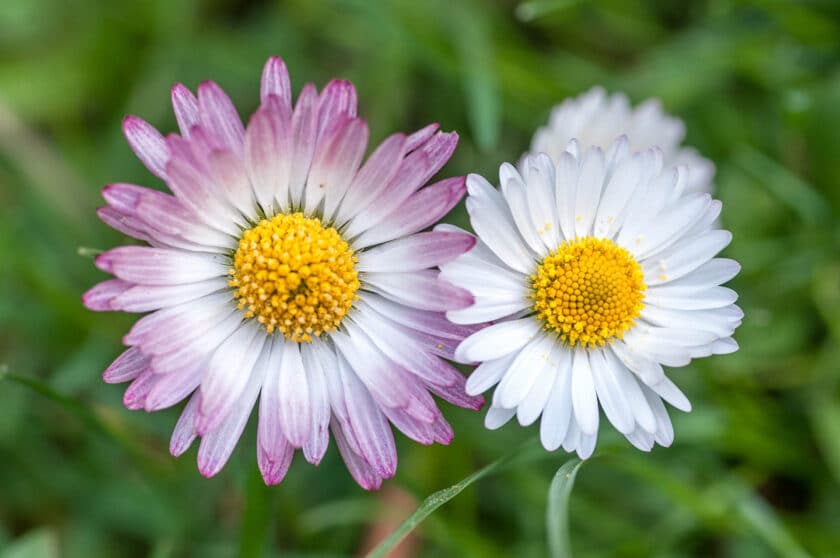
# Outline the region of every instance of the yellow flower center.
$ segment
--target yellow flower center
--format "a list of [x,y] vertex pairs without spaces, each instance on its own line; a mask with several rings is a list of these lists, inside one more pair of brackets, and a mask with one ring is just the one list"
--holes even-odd
[[293,342],[310,342],[312,337],[336,329],[351,307],[360,284],[354,265],[358,258],[335,229],[323,226],[319,219],[307,217],[300,213],[277,215],[270,219],[264,219],[243,234],[234,256],[230,285],[236,289],[234,295],[246,318],[254,317],[271,333],[277,330]]
[[639,316],[643,307],[644,292],[646,288],[641,267],[629,252],[608,239],[586,237],[563,243],[552,253],[545,257],[531,277],[533,308],[544,324],[544,328],[556,331],[567,345],[589,347],[602,346],[616,338],[621,338]]

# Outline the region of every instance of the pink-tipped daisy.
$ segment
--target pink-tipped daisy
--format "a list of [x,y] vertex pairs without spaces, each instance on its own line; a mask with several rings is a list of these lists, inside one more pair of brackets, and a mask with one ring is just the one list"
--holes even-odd
[[566,99],[553,108],[547,125],[538,129],[532,140],[530,154],[547,153],[556,163],[572,139],[576,140],[582,150],[592,146],[606,150],[619,136],[626,136],[632,151],[636,152],[658,147],[662,152],[666,166],[685,165],[692,169],[685,188],[689,192],[711,192],[715,168],[713,163],[691,148],[682,146],[686,130],[683,122],[663,111],[661,104],[657,99],[648,99],[636,107],[631,106],[627,96],[622,93],[607,94],[603,88],[595,87],[576,97]]
[[464,394],[464,377],[449,363],[456,345],[472,329],[448,323],[443,312],[472,305],[472,295],[439,279],[435,268],[473,247],[473,236],[460,232],[422,231],[444,216],[465,194],[463,176],[425,185],[449,159],[457,143],[456,133],[440,133],[434,124],[409,135],[395,134],[385,139],[362,165],[368,139],[368,125],[356,115],[356,91],[347,81],[331,81],[320,94],[307,83],[293,106],[288,74],[282,59],[270,58],[261,77],[261,104],[245,128],[230,100],[215,82],[201,83],[197,97],[179,83],[171,91],[180,133],[165,137],[139,117],[127,116],[123,128],[130,146],[149,170],[167,184],[173,195],[130,184],[112,184],[102,191],[108,205],[99,210],[100,218],[115,229],[149,244],[118,247],[99,255],[95,265],[116,277],[99,284],[83,295],[84,305],[93,310],[147,312],[123,338],[129,347],[105,372],[104,379],[113,383],[131,381],[123,399],[128,408],[156,411],[189,399],[171,437],[171,453],[180,456],[199,436],[198,467],[205,476],[215,475],[228,460],[258,399],[257,461],[267,485],[281,482],[297,449],[313,464],[321,462],[331,433],[350,472],[363,488],[374,489],[395,473],[397,459],[391,424],[421,444],[448,443],[454,435],[431,394],[462,407],[478,409],[484,401]]
[[743,315],[734,303],[738,294],[722,285],[740,270],[738,262],[714,256],[732,240],[730,232],[713,227],[722,205],[707,193],[686,192],[690,168],[664,168],[658,148],[633,154],[626,138],[621,138],[606,152],[597,147],[581,150],[573,141],[555,164],[544,154],[524,158],[522,173],[507,163],[500,168],[501,192],[477,174],[467,177],[467,208],[479,241],[471,251],[442,266],[441,278],[474,293],[475,305],[446,313],[457,324],[494,323],[466,338],[454,352],[459,361],[480,363],[466,383],[467,394],[478,394],[496,386],[485,423],[488,428],[498,428],[515,416],[524,427],[541,417],[540,436],[546,450],[562,447],[585,458],[593,452],[599,428],[599,410],[635,446],[648,452],[655,443],[668,447],[675,435],[663,401],[689,412],[690,401],[666,375],[662,365],[681,368],[695,358],[733,352],[738,347],[732,336]]

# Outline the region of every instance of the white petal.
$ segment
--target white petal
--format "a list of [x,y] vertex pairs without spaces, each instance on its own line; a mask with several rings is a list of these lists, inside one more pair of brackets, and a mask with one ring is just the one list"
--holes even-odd
[[541,327],[537,319],[527,318],[494,324],[475,333],[463,341],[456,350],[455,356],[457,361],[465,363],[478,362],[499,358],[521,348],[537,334]]
[[576,421],[582,432],[589,434],[597,433],[599,420],[599,408],[588,354],[585,349],[575,349],[572,361],[572,376],[571,385],[573,409]]

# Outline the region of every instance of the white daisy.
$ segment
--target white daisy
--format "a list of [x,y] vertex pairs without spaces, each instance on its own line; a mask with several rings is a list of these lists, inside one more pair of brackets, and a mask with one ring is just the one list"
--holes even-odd
[[576,139],[582,150],[594,145],[605,150],[620,136],[627,136],[631,151],[636,152],[655,147],[662,149],[665,166],[686,165],[691,168],[691,174],[686,185],[686,191],[711,192],[715,168],[712,162],[698,154],[696,150],[681,145],[685,135],[685,128],[681,120],[664,112],[658,99],[649,99],[634,108],[623,93],[608,94],[601,87],[595,87],[577,97],[567,99],[553,108],[547,126],[539,128],[532,139],[530,154],[547,153],[556,164],[571,139]]
[[85,293],[84,302],[90,309],[148,313],[123,338],[130,347],[104,372],[106,382],[132,382],[123,398],[128,408],[156,411],[190,398],[172,435],[171,452],[180,456],[199,435],[198,466],[203,475],[215,475],[228,460],[259,397],[257,459],[266,484],[281,481],[297,448],[311,464],[318,464],[327,449],[330,429],[350,472],[363,488],[373,489],[395,472],[397,457],[390,423],[421,444],[448,443],[454,435],[431,394],[463,407],[480,408],[483,399],[464,395],[464,377],[450,363],[455,345],[474,329],[447,323],[443,311],[470,306],[472,295],[439,279],[435,267],[473,247],[474,237],[463,232],[420,232],[444,216],[465,194],[463,176],[425,185],[451,157],[458,138],[431,125],[410,135],[390,135],[362,165],[368,139],[368,125],[356,115],[356,91],[349,82],[333,81],[320,93],[307,83],[293,107],[287,70],[280,58],[271,58],[263,70],[260,106],[245,129],[230,99],[212,81],[199,85],[197,98],[181,84],[172,89],[172,99],[181,134],[165,137],[141,119],[128,116],[123,127],[130,146],[153,174],[165,181],[174,195],[127,184],[113,184],[103,190],[108,205],[98,213],[113,228],[151,245],[117,247],[96,258],[97,267],[116,276]]
[[[501,193],[479,175],[467,176],[467,208],[479,241],[471,251],[442,266],[441,278],[474,293],[475,305],[446,313],[455,324],[493,323],[462,341],[454,355],[463,363],[481,363],[467,380],[467,394],[479,394],[496,385],[485,426],[496,429],[516,415],[521,425],[529,425],[542,415],[540,434],[544,448],[574,450],[584,459],[593,453],[599,426],[599,403],[609,421],[637,447],[647,451],[656,443],[670,446],[674,432],[662,400],[685,412],[690,410],[689,401],[664,373],[662,366],[681,367],[698,357],[733,352],[738,348],[731,336],[743,317],[733,290],[720,286],[739,272],[738,262],[713,257],[731,241],[730,232],[711,228],[722,206],[707,193],[685,193],[689,178],[687,167],[664,168],[658,148],[634,154],[627,138],[620,138],[606,153],[596,146],[581,152],[575,141],[558,158],[556,167],[546,154],[525,157],[522,174],[509,163],[500,168]],[[439,226],[439,230],[453,231],[451,226]]]

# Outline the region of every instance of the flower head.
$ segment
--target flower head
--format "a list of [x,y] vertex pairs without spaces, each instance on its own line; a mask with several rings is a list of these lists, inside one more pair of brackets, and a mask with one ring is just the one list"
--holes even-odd
[[349,82],[332,81],[320,94],[308,83],[293,106],[288,73],[280,58],[270,58],[261,77],[261,105],[244,128],[231,101],[214,82],[200,84],[197,97],[181,84],[171,90],[180,133],[165,137],[144,121],[131,115],[123,123],[128,143],[150,171],[166,183],[173,195],[130,184],[110,184],[103,193],[108,205],[98,211],[108,225],[149,245],[117,247],[98,256],[96,266],[115,276],[86,292],[83,302],[91,309],[150,313],[138,321],[123,339],[129,347],[104,373],[106,382],[131,382],[123,398],[128,408],[155,411],[189,398],[172,435],[171,452],[179,456],[199,436],[198,467],[208,477],[218,472],[228,460],[258,399],[257,459],[266,484],[281,481],[297,448],[315,465],[323,458],[331,432],[352,476],[365,488],[374,489],[395,472],[397,459],[391,424],[419,443],[448,443],[454,436],[431,394],[463,407],[479,409],[483,399],[464,395],[464,377],[448,362],[458,342],[475,329],[448,323],[443,312],[471,305],[471,294],[439,279],[435,267],[469,250],[476,240],[468,233],[449,231],[421,232],[445,215],[465,194],[463,176],[426,185],[452,155],[458,137],[430,125],[410,135],[392,134],[362,163],[368,140],[368,125],[356,115],[356,91]]
[[655,443],[670,446],[674,433],[663,400],[683,411],[691,410],[687,398],[665,374],[662,366],[683,367],[694,358],[736,351],[737,345],[731,336],[743,317],[733,290],[720,286],[739,272],[736,261],[714,257],[730,242],[731,233],[713,227],[722,205],[707,193],[687,192],[690,168],[664,168],[662,153],[657,149],[633,153],[627,138],[621,138],[605,153],[599,146],[581,150],[574,140],[554,163],[546,154],[525,157],[521,173],[509,163],[500,168],[501,193],[478,174],[467,177],[467,208],[479,241],[471,251],[442,266],[442,278],[473,293],[476,302],[468,308],[449,311],[446,316],[456,324],[494,323],[466,338],[454,352],[459,361],[480,363],[466,383],[467,394],[480,394],[497,384],[486,419],[487,428],[498,428],[516,415],[521,425],[529,425],[541,417],[540,436],[545,449],[575,451],[584,459],[594,451],[599,425],[599,405],[611,423],[636,447],[648,451]]
[[595,87],[577,97],[567,99],[553,108],[547,125],[538,129],[532,140],[530,154],[546,153],[557,163],[570,140],[575,139],[582,150],[594,145],[605,150],[620,136],[626,136],[631,150],[635,152],[657,147],[661,149],[666,166],[687,165],[692,169],[685,188],[689,192],[711,192],[715,169],[712,162],[698,154],[695,150],[681,145],[685,135],[685,128],[682,121],[664,112],[658,99],[649,99],[634,108],[623,93],[608,94],[601,87]]

